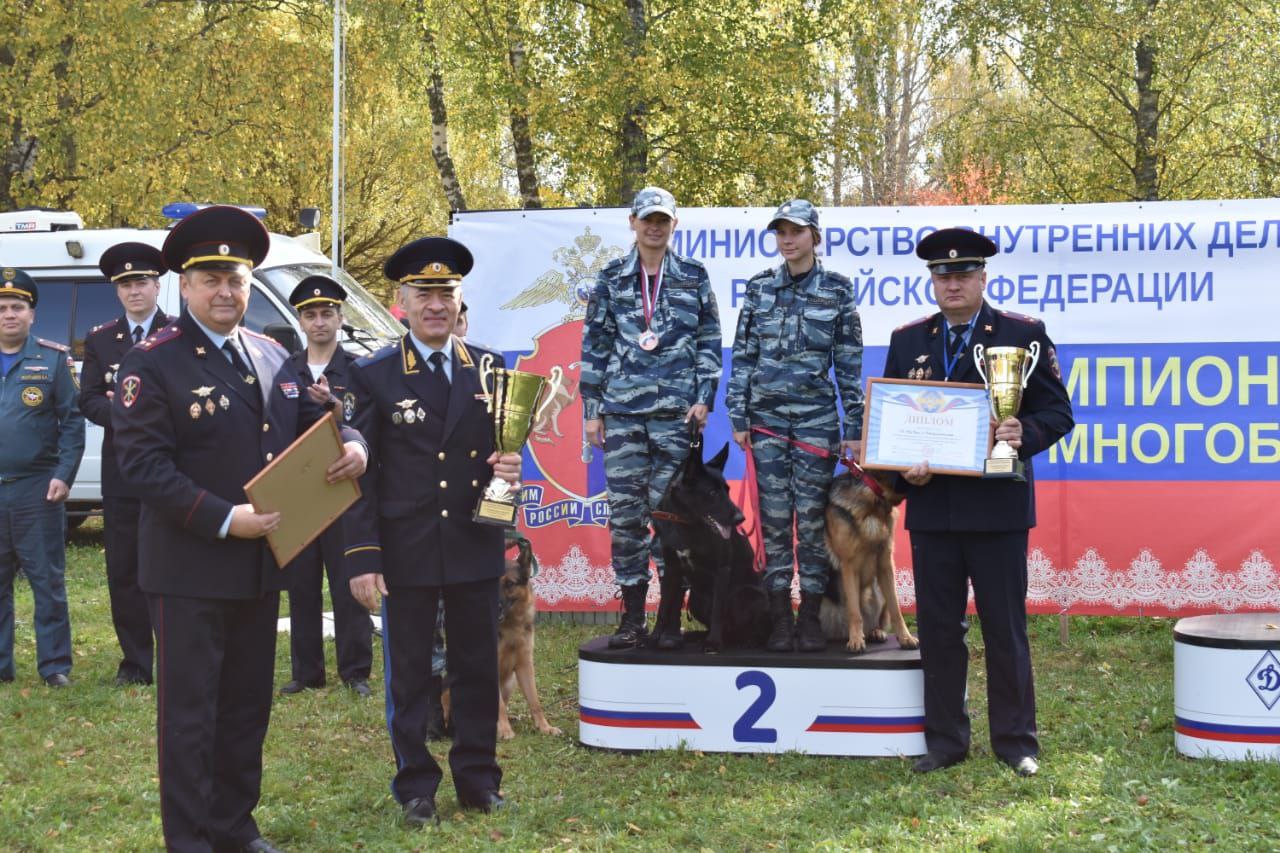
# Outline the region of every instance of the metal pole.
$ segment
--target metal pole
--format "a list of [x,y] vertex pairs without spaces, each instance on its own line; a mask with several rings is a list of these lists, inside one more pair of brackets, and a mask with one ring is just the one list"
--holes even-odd
[[336,279],[342,263],[341,231],[342,227],[341,194],[342,173],[341,164],[342,135],[341,128],[342,102],[342,81],[344,74],[342,36],[342,10],[343,0],[333,0],[333,69],[332,92],[333,105],[332,126],[332,177],[331,200],[331,249],[332,275]]

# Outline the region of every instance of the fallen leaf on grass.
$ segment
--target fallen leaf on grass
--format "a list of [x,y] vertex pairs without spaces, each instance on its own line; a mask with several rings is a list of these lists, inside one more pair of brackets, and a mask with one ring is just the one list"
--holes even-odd
[[501,841],[505,837],[502,831],[498,829],[493,829],[489,834],[490,840],[496,842]]
[[1136,801],[1139,806],[1146,806],[1149,802],[1149,797],[1144,794],[1137,797]]
[[643,830],[639,827],[633,823],[627,821],[626,825],[629,830],[635,834],[643,834]]
[[85,747],[81,747],[71,752],[69,757],[75,758],[79,758],[84,756],[87,751]]

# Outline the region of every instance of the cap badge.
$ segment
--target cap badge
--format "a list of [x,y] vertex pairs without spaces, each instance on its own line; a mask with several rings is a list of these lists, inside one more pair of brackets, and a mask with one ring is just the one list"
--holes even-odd
[[439,272],[442,268],[442,264],[439,262],[434,262],[430,265],[433,272]]
[[230,251],[229,245],[225,244],[220,244],[218,248],[219,254],[224,256],[229,255]]
[[132,262],[127,262],[124,264],[124,268],[127,272],[128,271],[133,269],[133,265]]
[[313,292],[314,296],[320,296],[321,294],[321,289],[319,288],[315,288]]
[[954,248],[949,251],[949,257],[953,259],[958,256],[958,251]]
[[3,277],[6,281],[12,281],[16,277],[16,273],[14,269],[10,268],[5,268],[2,273]]

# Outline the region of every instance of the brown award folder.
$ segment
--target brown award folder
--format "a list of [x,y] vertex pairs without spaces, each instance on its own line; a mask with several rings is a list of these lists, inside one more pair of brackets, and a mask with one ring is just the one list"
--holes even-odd
[[331,484],[325,481],[325,472],[344,452],[343,443],[332,413],[327,413],[244,486],[245,491],[256,512],[281,512],[279,527],[266,538],[279,566],[283,567],[318,537],[361,496],[356,480],[344,480]]

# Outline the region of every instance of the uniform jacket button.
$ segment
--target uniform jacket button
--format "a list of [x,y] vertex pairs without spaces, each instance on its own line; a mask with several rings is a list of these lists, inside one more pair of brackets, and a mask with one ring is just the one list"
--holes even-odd
[[446,509],[442,509],[441,512],[441,517],[447,518],[448,516],[448,510]]
[[479,481],[473,479],[471,482],[472,487],[478,487],[479,485]]
[[470,457],[472,458],[476,458],[479,452],[475,450],[471,450],[473,451],[470,451]]
[[273,458],[273,453],[269,452],[265,455],[266,461],[270,462]]
[[268,423],[264,423],[263,426],[263,431],[264,433],[269,432],[270,426]]
[[440,480],[439,487],[442,489],[447,488],[448,484],[447,481],[442,480],[441,482]]
[[442,461],[446,459],[446,455],[444,451],[440,451],[437,455],[438,460]]

